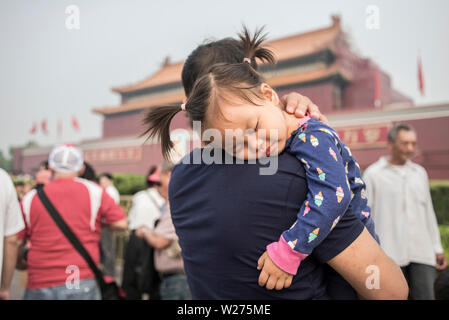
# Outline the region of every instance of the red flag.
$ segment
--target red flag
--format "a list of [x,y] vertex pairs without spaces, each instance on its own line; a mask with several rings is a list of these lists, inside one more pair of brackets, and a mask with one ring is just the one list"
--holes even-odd
[[60,137],[61,137],[62,133],[62,123],[61,119],[58,120],[57,129],[57,136]]
[[30,134],[35,134],[37,131],[37,123],[35,122],[33,122],[33,125],[30,131]]
[[374,103],[375,107],[380,107],[381,105],[381,75],[378,67],[376,65],[374,68]]
[[424,83],[422,67],[421,57],[419,55],[418,58],[418,77],[419,89],[422,95],[424,95]]
[[41,129],[44,134],[48,134],[47,127],[47,121],[45,118],[43,121],[42,119],[41,125]]
[[80,130],[80,127],[76,117],[74,116],[72,116],[72,125],[75,130],[78,131]]

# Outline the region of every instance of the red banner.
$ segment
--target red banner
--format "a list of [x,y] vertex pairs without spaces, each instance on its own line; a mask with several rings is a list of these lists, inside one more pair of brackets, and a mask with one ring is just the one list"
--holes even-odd
[[142,156],[142,146],[134,146],[132,147],[120,147],[114,148],[92,149],[84,150],[84,160],[92,164],[96,163],[115,162],[127,162],[140,161]]
[[341,140],[348,146],[352,149],[382,148],[387,146],[388,138],[388,132],[391,127],[391,123],[384,124],[368,125],[362,127],[358,126],[339,128],[335,128]]

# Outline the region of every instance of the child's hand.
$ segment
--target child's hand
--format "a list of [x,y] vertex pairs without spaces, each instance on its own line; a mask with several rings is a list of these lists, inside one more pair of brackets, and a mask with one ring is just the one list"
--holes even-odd
[[293,275],[290,274],[277,267],[265,251],[258,261],[258,265],[257,269],[261,271],[258,282],[261,287],[265,286],[269,290],[275,289],[280,290],[284,288],[288,288],[292,283]]

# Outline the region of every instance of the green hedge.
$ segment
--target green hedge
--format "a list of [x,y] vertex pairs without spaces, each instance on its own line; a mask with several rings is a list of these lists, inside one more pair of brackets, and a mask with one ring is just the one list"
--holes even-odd
[[146,185],[145,176],[141,175],[134,174],[120,173],[116,173],[112,175],[114,179],[114,184],[117,189],[121,195],[132,195],[137,192],[145,189]]
[[433,205],[436,213],[437,219],[439,224],[449,225],[449,181],[445,180],[434,180],[430,182],[430,190],[431,192]]
[[449,260],[449,225],[439,225],[439,229],[441,238],[442,245],[444,250],[445,255]]

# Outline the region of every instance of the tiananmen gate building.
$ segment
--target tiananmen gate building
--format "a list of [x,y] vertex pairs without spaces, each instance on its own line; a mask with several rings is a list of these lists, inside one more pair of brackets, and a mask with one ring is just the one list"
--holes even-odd
[[[362,169],[364,169],[383,155],[387,154],[387,132],[392,125],[399,122],[411,124],[418,133],[419,152],[414,160],[425,167],[431,179],[449,179],[449,103],[444,104],[415,106],[412,100],[393,88],[390,76],[368,58],[361,57],[352,51],[347,41],[338,16],[333,16],[331,25],[325,28],[270,41],[265,44],[276,54],[277,65],[261,65],[260,70],[270,84],[281,96],[289,92],[296,91],[310,98],[328,118],[331,124],[338,132],[343,141],[350,146]],[[138,136],[145,130],[141,124],[144,112],[153,106],[164,104],[181,104],[184,98],[184,93],[181,82],[181,72],[184,62],[172,63],[167,59],[161,69],[142,81],[127,85],[112,88],[113,91],[121,96],[121,105],[100,107],[92,110],[104,117],[102,138],[84,141],[79,144],[85,155],[85,160],[93,165],[97,172],[124,172],[145,174],[150,166],[162,162],[162,157],[159,143]],[[47,158],[51,147],[40,147],[36,148],[17,148],[14,153],[14,172],[19,173],[33,173],[37,171],[40,162]],[[175,135],[178,129],[190,129],[187,119],[183,113],[179,113],[171,123]],[[179,139],[178,143],[186,143]]]

